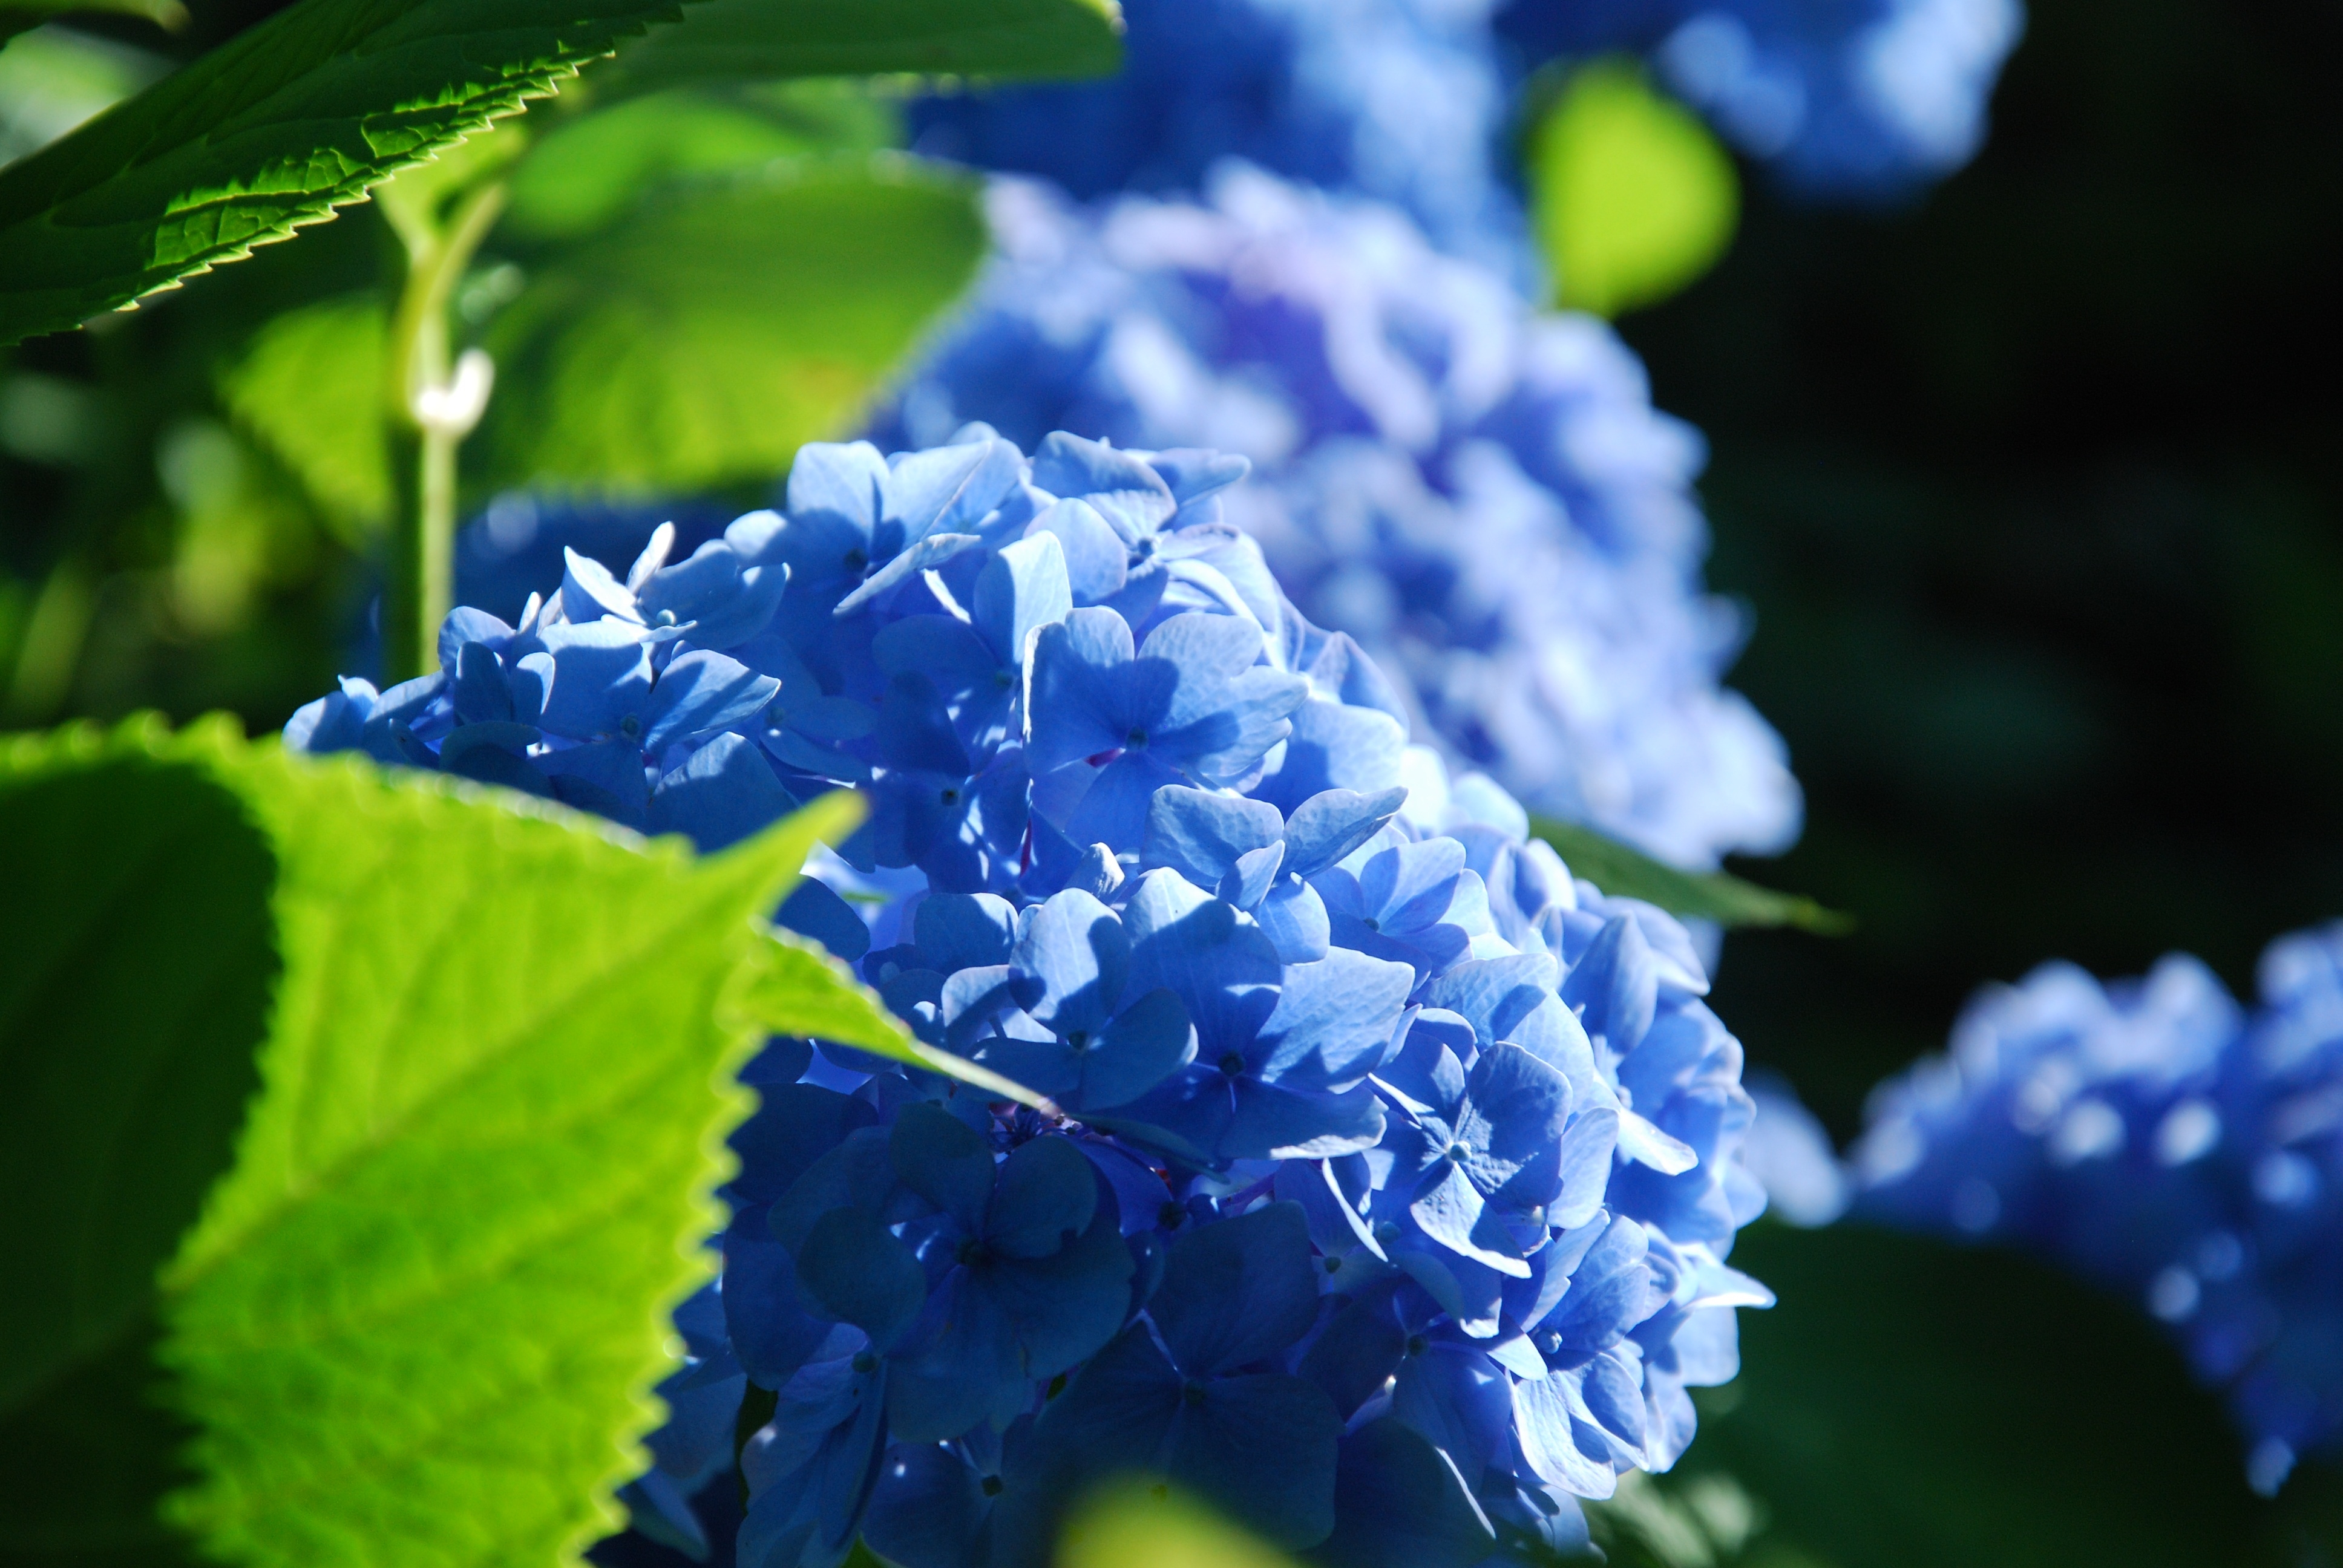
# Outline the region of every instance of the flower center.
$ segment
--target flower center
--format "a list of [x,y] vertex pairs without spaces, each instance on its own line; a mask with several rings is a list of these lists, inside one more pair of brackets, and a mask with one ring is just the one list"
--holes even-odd
[[636,715],[629,713],[622,718],[618,727],[618,731],[620,736],[629,740],[639,739],[643,732],[643,728],[640,719]]
[[1190,1379],[1184,1385],[1182,1394],[1184,1402],[1191,1406],[1202,1406],[1205,1401],[1205,1392],[1202,1382]]
[[980,1489],[986,1496],[998,1496],[1002,1489],[1003,1483],[1000,1476],[987,1475],[981,1478],[980,1483]]
[[867,1349],[856,1353],[851,1363],[853,1370],[858,1373],[867,1375],[876,1370],[878,1363],[877,1357]]
[[1459,1141],[1451,1144],[1445,1152],[1446,1158],[1453,1161],[1460,1163],[1467,1158],[1469,1151],[1465,1145]]
[[1087,1031],[1077,1030],[1065,1036],[1068,1048],[1078,1053],[1086,1051],[1091,1043],[1091,1037]]
[[960,797],[960,791],[957,788],[948,787],[940,791],[940,802],[948,806],[956,803]]
[[1127,746],[1131,748],[1143,747],[1149,741],[1147,733],[1143,729],[1135,727],[1128,732],[1126,739]]
[[1424,1336],[1418,1334],[1409,1336],[1405,1347],[1405,1354],[1409,1357],[1416,1357],[1423,1354],[1428,1348],[1428,1342]]
[[1240,1052],[1229,1051],[1219,1060],[1219,1068],[1225,1074],[1232,1077],[1239,1076],[1244,1071],[1246,1065],[1245,1060]]
[[842,558],[842,564],[848,571],[860,571],[868,563],[869,558],[863,549],[857,548],[849,550]]
[[1369,932],[1380,932],[1380,921],[1373,917],[1368,917],[1363,920],[1362,923]]

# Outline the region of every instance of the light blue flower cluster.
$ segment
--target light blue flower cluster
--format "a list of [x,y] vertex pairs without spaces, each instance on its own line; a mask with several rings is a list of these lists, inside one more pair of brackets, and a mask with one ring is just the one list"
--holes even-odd
[[1081,200],[1124,191],[1194,191],[1221,159],[1236,156],[1299,182],[1367,196],[1400,206],[1450,252],[1474,257],[1529,282],[1528,239],[1518,200],[1499,172],[1509,107],[1488,19],[1491,0],[1126,0],[1126,67],[1107,82],[961,92],[917,103],[910,111],[914,150],[997,169],[1046,176]]
[[1291,178],[1389,202],[1404,208],[1444,249],[1529,278],[1525,229],[1508,175],[1513,88],[1527,67],[1624,51],[1648,56],[1664,83],[1707,116],[1733,143],[1810,198],[1873,200],[1909,195],[1966,165],[1984,138],[1988,98],[2025,21],[2016,0],[1128,0],[1127,66],[1106,83],[954,93],[915,105],[911,121],[918,151],[1049,178],[1084,200],[1117,191],[1195,190],[1219,158],[1236,156]]
[[1596,826],[1679,864],[1711,865],[1727,849],[1778,850],[1796,833],[1801,804],[1780,740],[1742,698],[1717,684],[1746,630],[1742,614],[1699,585],[1707,532],[1689,485],[1704,457],[1697,433],[1653,409],[1642,367],[1606,327],[1588,317],[1533,313],[1496,274],[1438,252],[1394,209],[1325,196],[1238,165],[1221,171],[1207,204],[1132,197],[1083,210],[1028,182],[997,181],[990,200],[998,252],[970,304],[909,377],[880,427],[884,439],[930,443],[978,412],[1019,439],[1062,427],[1137,447],[1210,447],[1247,455],[1258,477],[1229,499],[1229,516],[1260,541],[1280,579],[1312,619],[1353,634],[1398,682],[1406,719],[1458,764],[1486,770],[1534,809]]
[[1694,1432],[1687,1389],[1735,1375],[1734,1308],[1771,1299],[1724,1260],[1763,1200],[1735,1158],[1750,1115],[1738,1045],[1701,1000],[1708,981],[1681,925],[1574,879],[1501,789],[1405,744],[1398,704],[1354,642],[1305,621],[1221,505],[1245,463],[1199,450],[1141,453],[1051,434],[1031,457],[976,426],[945,447],[884,458],[868,445],[807,447],[789,475],[786,514],[755,513],[678,563],[659,538],[623,577],[573,553],[558,589],[510,624],[467,608],[447,618],[439,672],[382,694],[354,681],[296,716],[287,739],[503,782],[720,846],[818,791],[853,784],[873,798],[873,818],[780,913],[850,962],[921,1039],[1041,1091],[1040,1111],[841,1047],[777,1039],[748,1070],[762,1106],[739,1131],[721,1284],[678,1313],[690,1359],[664,1388],[673,1414],[630,1498],[645,1528],[688,1550],[707,1547],[689,1496],[737,1462],[749,1499],[737,1549],[745,1568],[836,1568],[859,1536],[900,1568],[1043,1563],[1062,1513],[1090,1484],[1132,1471],[1169,1476],[1278,1543],[1338,1564],[1433,1568],[1584,1546],[1577,1497],[1607,1495],[1625,1470],[1672,1465]]
[[2104,985],[2071,965],[2046,965],[2016,987],[1986,991],[1961,1019],[1949,1053],[1875,1091],[1870,1126],[1855,1154],[1855,1214],[1904,1226],[2021,1243],[2137,1301],[2174,1330],[2200,1380],[2223,1390],[2250,1447],[2247,1470],[2257,1489],[2274,1493],[2300,1455],[2343,1434],[2343,923],[2275,941],[2260,963],[2261,1005],[2248,1015],[2198,961],[2167,957],[2144,980]]
[[1984,138],[1989,96],[2025,23],[2019,0],[1513,0],[1499,20],[1500,29],[1532,59],[1630,49],[1648,54],[1666,84],[1703,112],[1745,154],[1770,166],[1793,189],[1815,197],[1875,199],[1905,196],[1967,164]]

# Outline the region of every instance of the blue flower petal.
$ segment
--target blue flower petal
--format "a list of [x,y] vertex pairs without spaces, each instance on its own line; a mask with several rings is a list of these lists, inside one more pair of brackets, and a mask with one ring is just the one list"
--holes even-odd
[[1032,484],[1058,497],[1081,497],[1091,503],[1129,545],[1152,534],[1174,515],[1179,505],[1162,477],[1140,456],[1060,431],[1049,435],[1035,450],[1032,461]]
[[1334,1487],[1341,1422],[1326,1392],[1305,1379],[1284,1374],[1262,1373],[1218,1379],[1202,1386],[1200,1398],[1181,1404],[1165,1447],[1164,1474],[1211,1501],[1236,1522],[1272,1544],[1291,1549],[1312,1546],[1325,1539],[1334,1527]]
[[642,716],[646,728],[643,749],[657,754],[671,743],[692,739],[710,732],[742,726],[764,709],[779,692],[779,681],[756,673],[722,653],[696,647],[673,658],[660,673]]
[[1284,821],[1275,807],[1261,801],[1174,784],[1157,790],[1149,802],[1141,858],[1142,868],[1169,867],[1199,888],[1214,889],[1235,869],[1239,857],[1278,843],[1284,833]]
[[919,1312],[927,1300],[928,1280],[917,1259],[865,1208],[837,1208],[816,1220],[796,1251],[797,1272],[809,1297],[834,1318],[863,1329],[875,1349],[884,1352]]
[[1083,499],[1069,498],[1056,502],[1034,519],[1029,538],[1048,537],[1056,539],[1063,563],[1070,605],[1098,607],[1121,591],[1128,581],[1128,544],[1096,509]]
[[1393,1052],[1413,975],[1410,967],[1345,950],[1333,950],[1319,961],[1284,966],[1278,1005],[1262,1026],[1253,1057],[1255,1070],[1262,1077],[1298,1089],[1346,1090],[1377,1070]]
[[1111,609],[1075,609],[1062,621],[1043,626],[1037,636],[1029,674],[1027,765],[1038,775],[1093,756],[1117,751],[1128,744],[1133,721],[1123,673],[1134,659],[1130,625]]
[[922,1102],[905,1107],[888,1139],[890,1158],[903,1185],[953,1218],[970,1235],[980,1232],[988,1201],[994,1189],[995,1169],[991,1150],[979,1133],[937,1107]]
[[1058,1252],[1089,1229],[1097,1211],[1099,1179],[1091,1164],[1067,1140],[1036,1138],[1014,1149],[1000,1167],[983,1232],[987,1244],[1009,1257],[1037,1260]]
[[1180,1370],[1190,1378],[1204,1377],[1262,1361],[1290,1347],[1308,1331],[1317,1317],[1318,1295],[1305,1217],[1298,1203],[1275,1202],[1235,1218],[1185,1231],[1172,1241],[1162,1282],[1147,1308]]
[[1061,542],[1053,533],[1035,534],[1005,547],[984,566],[978,578],[971,608],[973,623],[1001,664],[1021,668],[1031,636],[1041,626],[1063,619],[1073,607],[1067,557]]
[[715,737],[683,765],[662,778],[650,801],[649,818],[652,832],[686,832],[702,853],[713,853],[754,834],[798,809],[799,802],[780,783],[759,749],[737,733],[727,731]]
[[1124,922],[1134,944],[1128,986],[1142,990],[1166,986],[1179,997],[1197,1031],[1200,1059],[1213,1066],[1223,1052],[1249,1050],[1262,1023],[1274,1010],[1283,967],[1267,936],[1227,904],[1195,888],[1169,869],[1148,872],[1125,910]]
[[1336,1526],[1322,1551],[1324,1559],[1360,1568],[1468,1568],[1490,1556],[1497,1544],[1493,1528],[1452,1461],[1399,1419],[1385,1415],[1365,1424],[1342,1440],[1335,1493]]
[[1131,963],[1131,940],[1118,917],[1089,893],[1071,890],[1053,895],[1025,922],[1011,961],[1020,971],[1039,982],[1040,990],[1022,1004],[1036,1020],[1062,1035],[1093,1036],[1105,1025],[1121,997]]

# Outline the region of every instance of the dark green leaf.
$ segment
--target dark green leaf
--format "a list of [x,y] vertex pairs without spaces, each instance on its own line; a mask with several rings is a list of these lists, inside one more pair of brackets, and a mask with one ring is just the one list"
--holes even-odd
[[240,800],[193,765],[107,749],[89,735],[54,749],[22,740],[0,757],[0,840],[11,845],[8,894],[0,907],[0,1255],[8,1259],[0,1322],[0,1555],[57,1564],[157,1564],[192,1559],[158,1523],[155,1500],[183,1479],[178,1457],[187,1432],[156,1402],[156,1277],[227,1163],[258,1078],[255,1059],[278,963],[268,903],[277,870],[268,847]]
[[966,286],[981,256],[986,236],[969,182],[895,159],[819,166],[705,188],[645,207],[635,218],[547,265],[493,326],[488,343],[498,365],[498,389],[478,444],[493,485],[530,484],[607,492],[668,493],[779,475],[802,443],[843,433],[929,321]]
[[679,27],[662,29],[596,78],[597,90],[633,90],[688,80],[901,73],[1028,78],[1078,77],[1108,75],[1120,67],[1121,20],[1116,0],[707,0]]
[[1710,920],[1728,928],[1794,926],[1823,934],[1842,934],[1853,929],[1853,917],[1825,909],[1807,897],[1781,893],[1724,873],[1685,872],[1586,827],[1553,819],[1536,819],[1533,832],[1554,847],[1575,874],[1594,882],[1607,894],[1640,899],[1681,916]]
[[5,39],[54,19],[76,13],[109,13],[143,17],[167,30],[177,31],[186,26],[188,13],[180,0],[7,0],[0,5],[0,39]]
[[782,158],[876,151],[895,144],[900,130],[887,106],[856,84],[834,81],[757,83],[728,91],[719,88],[684,89],[628,100],[564,117],[549,117],[538,141],[515,172],[499,236],[531,241],[574,237],[607,225],[656,185],[680,177],[704,178],[762,166]]
[[0,175],[0,344],[65,327],[274,241],[361,196],[381,180],[508,113],[651,23],[680,15],[674,0],[308,0],[277,15]]

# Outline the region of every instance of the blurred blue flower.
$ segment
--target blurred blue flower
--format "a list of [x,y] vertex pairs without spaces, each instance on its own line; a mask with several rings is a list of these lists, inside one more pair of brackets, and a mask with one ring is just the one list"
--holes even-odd
[[1076,85],[964,89],[916,102],[910,115],[914,150],[996,169],[1046,176],[1082,200],[1124,190],[1162,192],[1198,188],[1215,162],[1233,156],[1301,182],[1363,194],[1403,207],[1445,248],[1528,277],[1526,234],[1517,200],[1499,172],[1509,113],[1485,0],[1125,0],[1125,68],[1111,80]]
[[1624,50],[1648,55],[1669,86],[1706,115],[1742,152],[1770,167],[1792,191],[1812,197],[1877,201],[1910,196],[1968,163],[1984,139],[1987,105],[2003,64],[2024,30],[2020,0],[1510,0],[1497,17],[1497,30],[1529,62]]
[[[1192,552],[1221,518],[1250,534],[1307,619],[1352,634],[1395,684],[1377,696],[1339,689],[1291,719],[1348,726],[1304,748],[1329,763],[1384,743],[1362,727],[1380,707],[1542,811],[1594,825],[1676,862],[1706,866],[1728,849],[1775,850],[1795,835],[1801,805],[1780,741],[1742,698],[1718,685],[1745,633],[1742,612],[1701,589],[1705,529],[1690,487],[1703,456],[1697,435],[1652,408],[1641,367],[1606,327],[1588,317],[1534,314],[1498,275],[1436,253],[1397,211],[1309,194],[1255,170],[1231,169],[1215,180],[1208,206],[1127,198],[1090,212],[1068,207],[1034,185],[997,182],[990,204],[1000,250],[978,292],[878,422],[888,439],[940,441],[975,417],[1025,442],[1063,427],[1175,459],[1194,447],[1242,452],[1255,470],[1247,483],[1182,502]],[[1122,563],[1086,504],[1053,522],[1077,579],[1093,557],[1105,575],[1075,603],[1103,602]],[[1261,596],[1193,553],[1167,566],[1168,593],[1213,614]],[[1050,737],[1053,766],[1077,743],[1102,755],[1119,741],[1093,725]],[[1049,667],[1119,663],[1120,645],[1072,658],[1072,621]],[[1361,779],[1300,778],[1270,792],[1288,810],[1314,789]],[[1130,831],[1132,789],[1111,795],[1113,829]]]
[[2277,1491],[2298,1457],[2343,1436],[2343,924],[2279,938],[2262,957],[2260,1005],[2248,1014],[2198,961],[2169,956],[2144,979],[2103,984],[2071,965],[2046,964],[2016,986],[1981,992],[1956,1027],[1949,1056],[1925,1062],[1875,1091],[1869,1127],[1854,1153],[1855,1215],[1922,1230],[2017,1242],[2137,1301],[2173,1330],[2200,1379],[2222,1390],[2248,1443],[2247,1477],[2264,1493]]
[[1724,1261],[1760,1199],[1736,1155],[1752,1111],[1690,937],[1664,913],[1577,882],[1500,786],[1406,743],[1403,703],[1356,642],[1296,610],[1252,538],[1231,525],[1247,464],[1200,447],[1137,451],[1057,433],[1024,454],[974,425],[935,448],[888,457],[864,444],[809,447],[792,472],[787,510],[743,518],[677,565],[664,532],[624,576],[576,551],[514,623],[468,607],[447,618],[439,672],[385,693],[352,680],[295,717],[287,742],[502,782],[718,849],[833,787],[866,789],[872,815],[775,913],[850,963],[917,1037],[1045,1093],[1039,1110],[833,1042],[773,1039],[743,1073],[761,1104],[735,1134],[721,1285],[679,1312],[690,1361],[662,1387],[672,1416],[626,1496],[644,1533],[689,1552],[713,1548],[693,1504],[736,1462],[748,1500],[735,1550],[748,1568],[837,1568],[860,1537],[906,1568],[1039,1568],[1079,1487],[1126,1467],[1172,1476],[1282,1544],[1349,1564],[1523,1563],[1586,1544],[1576,1497],[1606,1495],[1623,1471],[1671,1465],[1693,1432],[1687,1389],[1735,1374],[1733,1309],[1771,1300]]

